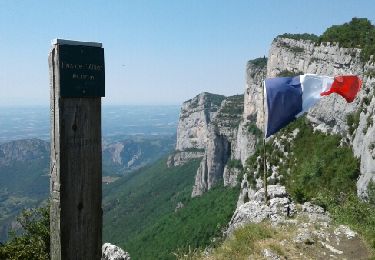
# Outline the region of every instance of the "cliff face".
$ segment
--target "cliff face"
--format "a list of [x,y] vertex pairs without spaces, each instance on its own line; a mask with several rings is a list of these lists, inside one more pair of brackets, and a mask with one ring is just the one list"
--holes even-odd
[[[321,131],[339,134],[352,144],[354,154],[361,160],[360,167],[361,174],[357,183],[358,195],[362,197],[366,197],[366,191],[368,184],[372,178],[375,178],[375,165],[374,144],[375,140],[373,118],[374,120],[374,80],[372,76],[375,70],[372,62],[363,63],[360,58],[361,49],[351,48],[340,48],[337,44],[323,43],[317,46],[313,42],[301,40],[297,40],[282,38],[276,38],[271,45],[267,67],[267,77],[274,77],[285,71],[321,74],[330,76],[350,74],[359,75],[363,80],[362,89],[353,103],[348,103],[340,96],[334,94],[324,98],[308,112],[307,118],[314,124],[315,128]],[[348,126],[347,118],[352,115],[359,117],[359,124]],[[263,121],[258,118],[257,121]]]
[[181,109],[179,122],[177,130],[177,136],[176,151],[183,151],[187,149],[204,149],[207,143],[208,139],[208,126],[215,117],[222,101],[225,97],[220,95],[216,95],[204,92],[200,94],[192,99],[184,102]]
[[[266,77],[275,77],[287,73],[291,74],[311,73],[332,76],[350,74],[360,75],[363,80],[362,89],[353,103],[348,103],[340,96],[335,94],[325,97],[307,113],[307,117],[312,123],[315,129],[328,133],[334,133],[343,136],[342,141],[352,144],[354,155],[361,159],[360,168],[361,173],[357,186],[359,196],[365,197],[368,184],[370,180],[375,178],[375,145],[374,112],[375,81],[372,77],[375,73],[375,67],[372,62],[363,63],[360,58],[361,49],[352,48],[340,48],[337,44],[323,43],[319,45],[307,40],[297,40],[278,37],[272,42],[268,58],[260,58],[248,62],[246,69],[246,86],[243,101],[237,96],[222,99],[221,106],[208,106],[203,102],[206,98],[204,93],[189,101],[185,102],[181,111],[176,150],[197,149],[205,150],[195,157],[204,156],[197,173],[192,196],[199,196],[217,183],[224,180],[224,184],[233,186],[237,185],[237,175],[241,172],[239,168],[228,167],[228,163],[234,160],[239,161],[244,165],[247,158],[255,152],[257,143],[261,140],[264,122],[262,82]],[[236,104],[237,108],[230,113],[228,107],[236,107],[232,104]],[[348,124],[348,117],[355,118]],[[243,112],[239,109],[243,102]],[[184,160],[188,160],[190,156],[184,156]]]
[[[237,95],[235,96],[230,96],[223,100],[215,118],[212,121],[208,128],[208,141],[205,147],[205,153],[199,168],[198,168],[192,193],[192,197],[198,196],[210,189],[218,183],[224,180],[226,185],[236,185],[237,181],[237,173],[225,171],[226,163],[230,160],[236,149],[236,136],[239,123],[240,123],[243,111],[243,95]],[[224,177],[224,171],[228,175],[232,175],[232,178]]]
[[25,162],[25,161],[41,159],[49,157],[49,153],[50,147],[48,142],[37,139],[26,139],[24,140],[19,140],[6,143],[0,145],[0,166],[8,165],[13,162]]
[[209,126],[210,124],[216,116],[221,104],[225,97],[226,96],[212,94],[205,92],[183,103],[180,113],[177,131],[177,137],[175,153],[168,158],[168,167],[176,166],[185,164],[188,160],[200,158],[204,155],[204,151],[209,139]]
[[257,142],[259,141],[259,137],[263,128],[263,93],[261,85],[266,75],[267,58],[260,58],[249,61],[246,67],[246,84],[244,98],[244,109],[243,118],[238,128],[236,140],[236,148],[234,151],[234,158],[240,161],[244,165],[247,158],[255,152]]
[[[267,67],[267,77],[275,77],[285,71],[298,73],[310,73],[330,76],[351,74],[358,75],[363,75],[363,64],[360,59],[360,49],[352,48],[341,48],[336,44],[323,43],[317,46],[312,42],[308,41],[283,38],[276,38],[271,45]],[[352,103],[348,103],[341,97],[337,95],[331,95],[320,100],[320,103],[313,108],[309,113],[308,117],[318,128],[335,133],[343,134],[347,129],[346,120],[346,115],[354,111],[357,107],[361,98],[360,96]]]
[[172,150],[174,145],[174,138],[169,136],[161,136],[156,138],[146,137],[135,137],[132,139],[128,139],[108,144],[103,144],[103,164],[105,169],[110,169],[112,173],[117,173],[122,174],[139,168],[158,159]]

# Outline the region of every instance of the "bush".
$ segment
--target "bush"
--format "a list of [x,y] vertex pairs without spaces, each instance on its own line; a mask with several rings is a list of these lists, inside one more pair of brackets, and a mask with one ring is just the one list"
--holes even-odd
[[292,77],[304,74],[303,72],[299,71],[294,71],[284,70],[280,72],[277,75],[277,77]]
[[264,55],[263,59],[262,57],[251,60],[248,61],[248,67],[251,64],[255,66],[255,67],[262,68],[266,67],[267,63],[267,59]]
[[370,55],[375,55],[375,28],[367,18],[353,18],[349,23],[345,23],[342,25],[336,25],[332,26],[325,31],[319,38],[319,42],[335,42],[339,43],[341,47],[350,48],[362,48],[361,57],[362,61],[367,61],[370,57]]
[[243,167],[241,161],[239,160],[231,159],[233,160],[229,160],[227,163],[228,168],[231,168],[229,169],[233,168],[242,169]]
[[263,135],[263,134],[262,130],[259,129],[255,123],[250,123],[247,125],[247,129],[248,133],[249,133],[260,139]]
[[302,34],[295,34],[285,33],[276,37],[279,38],[287,38],[297,40],[308,40],[313,42],[317,42],[319,40],[319,36],[318,36],[314,34],[310,34],[306,33]]
[[367,188],[368,201],[374,208],[375,206],[375,181],[371,180],[370,181]]
[[354,132],[357,128],[359,124],[360,118],[360,110],[359,110],[357,111],[356,111],[347,115],[346,120],[347,118],[347,124],[349,128],[349,131],[350,135],[353,135]]
[[21,226],[21,230],[17,232],[13,230],[10,235],[10,240],[4,244],[0,246],[0,259],[18,260],[22,260],[26,259],[31,260],[40,260],[49,259],[50,245],[49,213],[49,205],[42,208],[26,210],[16,219]]

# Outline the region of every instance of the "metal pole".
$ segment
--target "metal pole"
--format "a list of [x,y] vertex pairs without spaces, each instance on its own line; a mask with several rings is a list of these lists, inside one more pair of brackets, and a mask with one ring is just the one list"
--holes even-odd
[[[266,124],[264,121],[264,127],[263,146],[263,160],[264,166],[263,164],[264,169],[263,176],[264,187],[265,197],[265,203],[268,204],[268,200],[267,181],[267,168],[266,157],[267,159],[266,152],[266,145],[265,141],[266,129]],[[265,92],[264,87],[265,89],[265,84],[264,79],[262,83],[263,102],[263,115],[264,120],[266,119],[265,116]]]

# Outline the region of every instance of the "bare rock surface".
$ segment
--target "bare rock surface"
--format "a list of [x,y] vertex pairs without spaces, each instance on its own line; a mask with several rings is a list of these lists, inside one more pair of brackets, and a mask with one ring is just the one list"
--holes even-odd
[[183,152],[178,151],[168,157],[167,164],[168,167],[181,166],[185,164],[191,160],[196,159],[202,158],[204,155],[204,151],[181,151]]
[[268,185],[268,195],[269,203],[266,203],[265,200],[264,189],[262,188],[256,192],[251,196],[249,201],[239,206],[234,213],[228,227],[227,233],[230,234],[237,228],[249,223],[259,223],[263,221],[268,220],[276,224],[283,222],[294,215],[296,210],[294,202],[290,199],[288,194],[284,186],[278,185]]
[[50,149],[50,145],[48,142],[38,139],[25,139],[23,140],[18,140],[0,144],[0,165],[8,165],[12,162],[24,162],[32,160],[42,159],[45,158],[49,158]]
[[195,97],[194,98],[183,103],[180,113],[178,126],[177,130],[177,134],[176,151],[183,151],[187,149],[192,148],[204,149],[206,144],[208,140],[208,127],[211,121],[215,118],[222,101],[225,97],[221,95],[217,95],[205,92]]
[[131,260],[129,253],[125,252],[124,250],[117,246],[109,243],[105,243],[102,247],[102,256],[101,260]]
[[231,168],[227,166],[225,166],[223,175],[224,183],[224,187],[228,186],[233,187],[237,186],[238,182],[238,176],[240,175],[241,171],[241,169],[235,168]]

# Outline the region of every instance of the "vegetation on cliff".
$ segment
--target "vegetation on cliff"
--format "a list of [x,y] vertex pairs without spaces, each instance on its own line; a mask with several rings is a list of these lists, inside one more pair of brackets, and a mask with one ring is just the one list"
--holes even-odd
[[335,42],[339,43],[341,47],[350,48],[362,48],[361,57],[365,61],[370,58],[370,55],[375,55],[375,26],[366,18],[353,18],[351,21],[342,25],[334,25],[327,29],[319,38],[319,42]]
[[254,66],[258,68],[265,68],[267,64],[267,60],[269,60],[264,56],[265,57],[261,57],[251,60],[249,60],[247,64],[247,67],[252,66]]
[[281,35],[276,36],[278,37],[276,38],[287,38],[297,40],[308,40],[313,42],[317,42],[319,40],[319,36],[318,36],[314,34],[302,33],[304,34],[297,34],[285,33]]
[[[334,25],[328,28],[322,35],[318,36],[317,35],[304,33],[305,34],[294,34],[286,33],[278,36],[275,38],[287,38],[297,40],[307,40],[320,44],[325,42],[338,43],[340,47],[349,48],[358,48],[362,49],[361,54],[361,59],[365,61],[369,60],[370,56],[375,54],[375,26],[371,24],[371,21],[366,18],[354,18],[349,22],[345,23],[341,25]],[[299,50],[294,50],[297,52]]]
[[[330,135],[318,131],[314,131],[312,126],[305,117],[301,117],[280,131],[274,138],[285,141],[280,141],[285,150],[283,152],[271,145],[275,139],[271,140],[267,143],[267,159],[270,165],[277,166],[279,175],[283,176],[281,183],[287,187],[287,189],[295,201],[302,203],[306,201],[312,201],[329,211],[336,222],[341,224],[345,224],[357,231],[365,238],[370,246],[375,250],[375,205],[358,199],[356,192],[356,182],[359,175],[359,161],[354,156],[351,147],[341,142],[341,137],[337,135]],[[258,178],[263,173],[263,165],[259,160],[262,151],[260,147],[255,154],[248,159],[246,167],[249,171],[249,182],[255,185],[254,178]],[[296,129],[300,130],[293,140],[281,139],[280,136],[285,136]],[[268,171],[269,177],[272,171]],[[257,172],[254,177],[253,172]]]
[[238,127],[239,124],[242,118],[242,115],[244,107],[243,105],[244,99],[244,95],[233,95],[235,96],[230,96],[225,99],[221,106],[215,119],[214,120],[214,124],[220,128],[225,127],[234,128]]

